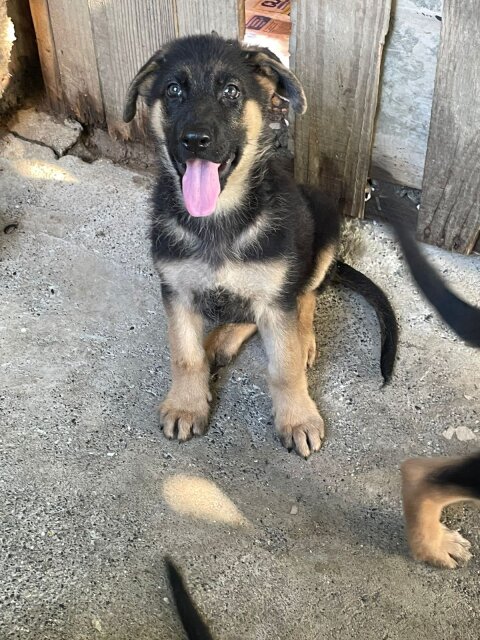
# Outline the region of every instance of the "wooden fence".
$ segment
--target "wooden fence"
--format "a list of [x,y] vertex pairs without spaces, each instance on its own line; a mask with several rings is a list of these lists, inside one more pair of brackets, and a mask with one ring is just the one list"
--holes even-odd
[[[293,5],[292,66],[304,85],[309,106],[306,114],[295,122],[295,168],[298,179],[318,185],[336,198],[344,214],[363,217],[365,187],[369,170],[384,41],[389,27],[391,0],[352,0],[347,4],[332,0],[296,0]],[[127,85],[138,69],[162,43],[180,35],[209,32],[213,29],[225,37],[243,36],[244,2],[237,0],[30,0],[47,95],[54,110],[73,113],[83,123],[106,125],[111,134],[124,139],[141,138],[144,131],[142,116],[133,127],[122,122],[123,102]],[[480,232],[480,136],[478,122],[480,118],[480,51],[478,44],[480,17],[476,0],[444,0],[444,16],[418,232],[425,241],[466,253],[472,250]]]
[[419,217],[418,234],[424,241],[465,253],[471,252],[480,235],[480,6],[477,0],[444,0],[444,15],[433,102],[430,131],[422,190],[422,204]]

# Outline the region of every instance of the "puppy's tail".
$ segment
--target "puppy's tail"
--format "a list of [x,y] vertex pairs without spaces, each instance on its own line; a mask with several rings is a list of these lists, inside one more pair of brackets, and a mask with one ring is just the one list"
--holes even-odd
[[167,574],[177,611],[185,631],[186,635],[189,640],[214,640],[209,630],[195,606],[189,594],[179,571],[172,561],[167,557],[165,560],[167,570]]
[[339,283],[356,292],[361,294],[374,309],[379,322],[381,334],[381,354],[380,363],[381,371],[385,385],[390,381],[393,371],[396,356],[398,341],[398,327],[394,311],[384,292],[366,276],[349,265],[341,261],[337,260],[335,269],[333,273],[333,282]]
[[396,232],[412,275],[424,295],[430,303],[438,312],[445,322],[456,332],[459,337],[472,346],[480,348],[480,309],[473,307],[456,296],[448,287],[428,262],[421,251],[410,231],[399,221],[391,220]]

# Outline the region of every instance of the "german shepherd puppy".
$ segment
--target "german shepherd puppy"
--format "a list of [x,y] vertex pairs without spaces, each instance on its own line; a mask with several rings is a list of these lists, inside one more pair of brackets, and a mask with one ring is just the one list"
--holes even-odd
[[[153,258],[162,282],[162,295],[168,320],[172,375],[172,387],[159,409],[165,436],[183,441],[206,431],[211,395],[209,387],[210,365],[228,363],[248,338],[259,330],[267,352],[270,388],[277,430],[284,445],[306,458],[321,447],[325,424],[308,392],[305,368],[314,362],[316,347],[313,326],[316,290],[334,269],[340,225],[337,209],[318,191],[296,185],[291,175],[274,156],[267,114],[274,92],[287,98],[295,112],[302,114],[306,108],[305,94],[297,78],[268,49],[256,49],[215,35],[180,38],[162,47],[141,68],[128,89],[123,119],[128,123],[135,115],[138,95],[145,97],[149,110],[149,121],[158,151],[159,173],[154,193],[151,232]],[[397,327],[394,314],[384,294],[368,279],[344,263],[337,263],[339,280],[362,291],[375,306],[382,330],[381,366],[385,382],[390,378],[396,353]],[[204,317],[223,323],[203,339]]]
[[[415,558],[441,567],[455,568],[459,562],[466,562],[471,556],[469,549],[471,544],[457,532],[450,530],[439,522],[443,507],[458,501],[480,500],[480,452],[466,458],[420,458],[407,460],[402,465],[403,500],[409,544]],[[461,338],[474,347],[480,348],[480,309],[473,307],[456,296],[446,285],[424,257],[410,232],[398,221],[393,222],[406,259],[413,277],[426,297],[445,321]]]

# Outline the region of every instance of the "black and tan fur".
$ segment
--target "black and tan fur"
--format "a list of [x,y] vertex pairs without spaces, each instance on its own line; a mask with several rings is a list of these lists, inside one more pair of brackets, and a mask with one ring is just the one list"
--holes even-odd
[[[324,435],[324,422],[308,392],[305,368],[316,358],[313,322],[316,289],[335,271],[340,224],[337,210],[324,196],[314,190],[296,185],[290,173],[273,154],[267,113],[274,91],[286,97],[297,114],[306,110],[304,91],[296,77],[268,50],[253,48],[214,35],[183,38],[165,45],[141,69],[129,88],[124,115],[126,122],[134,118],[138,94],[145,97],[149,110],[151,127],[158,151],[159,175],[154,193],[151,233],[153,258],[162,280],[162,293],[168,319],[172,374],[172,386],[160,409],[165,436],[185,440],[206,431],[210,404],[209,373],[212,362],[223,364],[235,357],[243,342],[258,330],[265,345],[276,429],[286,447],[294,447],[304,458],[320,448]],[[213,214],[200,218],[189,214],[182,193],[182,181],[187,164],[195,159],[219,164],[221,191]],[[382,375],[389,381],[395,356],[397,328],[393,312],[383,293],[363,276],[365,282],[370,284],[371,299],[382,322]],[[204,339],[204,317],[223,323]],[[345,277],[346,286],[358,286],[355,278]],[[342,263],[336,278],[341,280]]]
[[[453,503],[461,501],[480,500],[480,453],[464,458],[418,458],[405,461],[402,466],[402,490],[408,540],[414,557],[440,567],[455,568],[460,563],[466,562],[471,556],[469,549],[471,544],[457,532],[450,530],[439,521],[443,508]],[[480,347],[480,309],[473,307],[456,296],[446,285],[425,258],[409,230],[399,221],[393,220],[394,225],[406,259],[413,277],[428,300],[448,325],[464,340],[473,347]]]

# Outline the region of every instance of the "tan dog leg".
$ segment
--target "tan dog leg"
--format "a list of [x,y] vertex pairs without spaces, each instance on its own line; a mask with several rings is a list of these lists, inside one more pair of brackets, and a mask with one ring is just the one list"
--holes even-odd
[[210,363],[217,366],[224,366],[230,362],[238,353],[243,343],[251,337],[257,330],[257,326],[252,323],[230,323],[219,326],[209,333],[204,343],[205,350]]
[[299,454],[306,458],[314,451],[319,450],[324,436],[324,424],[314,402],[309,396],[300,340],[296,313],[287,314],[276,310],[266,310],[259,318],[258,324],[267,353],[269,364],[269,384],[272,397],[276,428],[284,445],[289,449],[294,445]]
[[469,550],[471,544],[457,532],[449,529],[440,522],[441,510],[450,503],[471,499],[471,497],[449,486],[444,487],[436,485],[429,480],[429,476],[432,472],[437,471],[457,460],[441,458],[434,459],[424,458],[406,460],[401,466],[403,502],[408,541],[414,558],[443,568],[456,568],[458,564],[467,562],[471,557]]
[[170,346],[172,378],[172,386],[165,400],[160,406],[160,413],[164,433],[167,438],[177,438],[182,441],[189,439],[193,435],[201,435],[205,433],[207,426],[211,396],[209,389],[209,367],[205,351],[202,344],[203,336],[203,320],[201,314],[175,300],[166,305],[169,326],[168,331]]
[[299,295],[297,302],[299,336],[301,345],[302,359],[304,367],[310,367],[315,363],[316,349],[316,341],[313,326],[316,303],[316,294],[312,291]]

